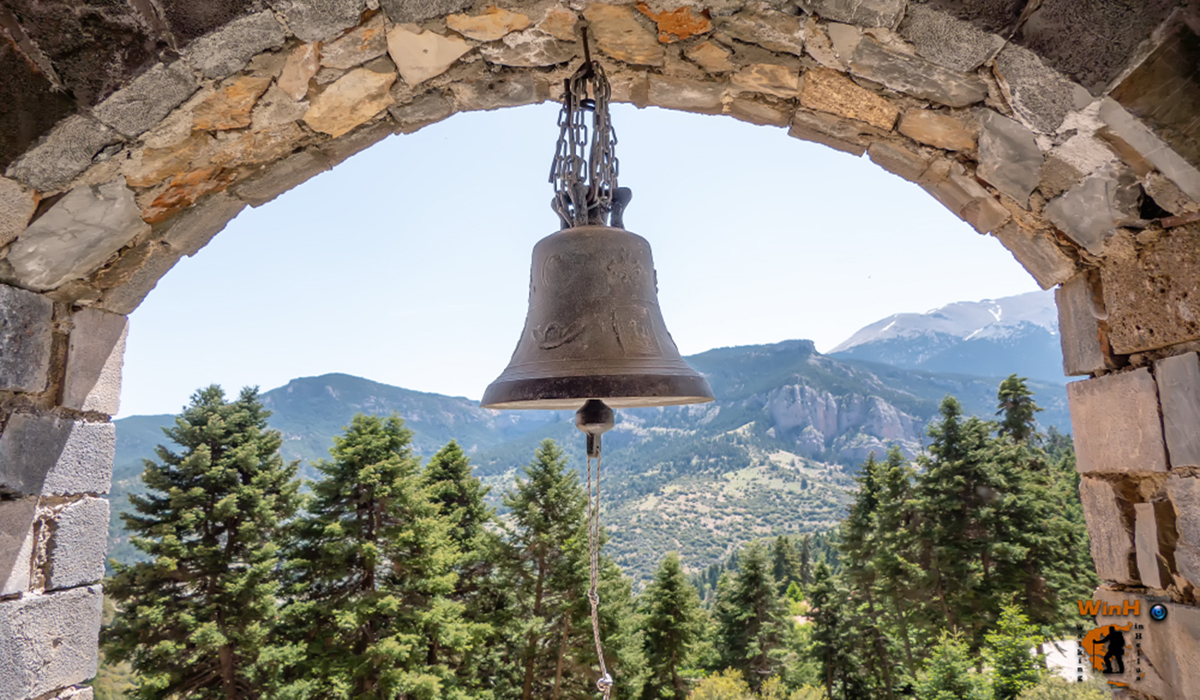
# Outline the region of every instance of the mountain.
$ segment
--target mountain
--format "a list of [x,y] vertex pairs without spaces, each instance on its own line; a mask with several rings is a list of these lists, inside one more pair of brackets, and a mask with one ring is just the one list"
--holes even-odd
[[[710,380],[716,399],[710,404],[618,411],[616,426],[604,436],[604,518],[611,537],[610,552],[631,576],[646,578],[665,551],[678,550],[690,569],[697,570],[726,556],[735,546],[753,537],[824,529],[841,518],[856,467],[872,450],[881,455],[893,443],[911,456],[921,449],[926,427],[946,393],[958,396],[966,412],[992,418],[999,379],[897,368],[877,363],[818,354],[810,341],[798,340],[768,345],[719,348],[686,359]],[[544,437],[560,442],[576,469],[584,468],[583,441],[570,412],[516,411],[504,412],[482,409],[472,400],[411,391],[341,374],[297,379],[261,395],[272,414],[270,425],[283,433],[283,457],[304,460],[301,476],[315,477],[310,461],[325,456],[333,438],[356,412],[399,413],[414,432],[415,451],[426,458],[453,437],[468,451],[479,475],[491,486],[494,506]],[[119,525],[116,513],[127,508],[126,495],[141,490],[142,463],[165,438],[159,428],[172,424],[172,416],[136,416],[116,421],[118,439],[114,475],[111,557],[122,561],[136,556]],[[1068,426],[1063,387],[1035,381],[1030,383],[1046,411],[1038,416],[1044,425]]]
[[1000,299],[956,303],[923,313],[900,313],[870,324],[830,351],[833,357],[879,362],[903,368],[984,376],[1005,376],[1014,372],[1023,376],[1061,384],[1065,383],[1053,292],[1039,291]]

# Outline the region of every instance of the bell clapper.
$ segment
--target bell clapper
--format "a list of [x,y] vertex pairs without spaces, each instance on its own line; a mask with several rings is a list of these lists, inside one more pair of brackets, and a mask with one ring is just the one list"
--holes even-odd
[[[599,664],[600,675],[597,686],[605,700],[609,699],[613,686],[613,680],[606,667],[601,640],[598,611],[599,605],[598,590],[600,535],[600,489],[601,435],[614,426],[614,414],[611,408],[602,401],[590,398],[576,413],[575,425],[587,435],[588,526],[590,565],[590,586],[587,594],[590,604],[592,625]],[[593,482],[592,460],[595,460],[595,478]]]

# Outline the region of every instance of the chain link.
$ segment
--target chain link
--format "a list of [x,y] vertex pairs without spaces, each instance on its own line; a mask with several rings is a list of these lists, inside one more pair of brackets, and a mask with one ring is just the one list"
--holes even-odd
[[599,662],[600,677],[597,681],[597,687],[601,691],[603,700],[609,700],[613,687],[613,679],[607,670],[602,646],[598,608],[599,608],[598,584],[599,574],[600,526],[600,474],[601,458],[599,454],[595,458],[595,480],[593,486],[592,456],[587,457],[588,504],[589,502],[588,525],[590,563],[590,587],[587,594],[590,603],[592,624],[595,644]]

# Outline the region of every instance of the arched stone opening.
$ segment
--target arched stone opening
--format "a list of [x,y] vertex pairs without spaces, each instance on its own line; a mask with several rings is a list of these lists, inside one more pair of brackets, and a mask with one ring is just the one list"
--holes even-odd
[[[50,40],[60,21],[33,4],[0,13],[11,76],[0,86],[25,117],[0,155],[9,162],[0,186],[0,495],[0,676],[19,680],[0,689],[0,700],[68,695],[94,672],[107,505],[121,360],[127,315],[181,256],[194,254],[243,208],[261,204],[395,132],[411,132],[462,111],[495,109],[556,99],[580,52],[576,24],[585,18],[621,102],[733,117],[861,156],[917,184],[980,232],[998,238],[1045,289],[1056,286],[1066,374],[1093,378],[1070,385],[1075,436],[1102,597],[1138,597],[1172,602],[1172,614],[1145,645],[1153,667],[1138,691],[1166,699],[1200,693],[1200,671],[1186,660],[1200,652],[1195,586],[1200,578],[1200,337],[1200,203],[1200,138],[1193,118],[1200,99],[1194,57],[1200,20],[1195,9],[1164,1],[1134,12],[1103,1],[1082,9],[1064,0],[996,10],[991,3],[813,0],[798,3],[662,0],[645,4],[510,2],[497,9],[466,0],[229,3],[206,15],[173,2],[131,3],[104,11],[96,32],[135,31],[153,50],[129,44],[115,53],[84,40],[74,49]],[[109,62],[91,71],[77,59],[82,50]]]

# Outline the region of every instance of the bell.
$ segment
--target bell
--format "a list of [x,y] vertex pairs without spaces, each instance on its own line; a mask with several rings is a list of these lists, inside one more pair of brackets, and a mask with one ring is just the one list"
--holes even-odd
[[656,277],[649,244],[644,238],[618,227],[587,225],[564,229],[537,242],[533,252],[529,305],[525,326],[510,363],[503,373],[486,389],[481,403],[484,408],[576,410],[590,400],[601,400],[614,409],[676,405],[713,401],[713,394],[707,380],[684,361],[665,326],[658,303]]

